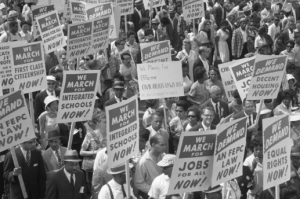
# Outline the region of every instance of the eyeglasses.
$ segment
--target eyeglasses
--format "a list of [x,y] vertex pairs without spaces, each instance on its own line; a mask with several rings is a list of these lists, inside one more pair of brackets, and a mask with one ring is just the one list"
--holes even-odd
[[55,85],[57,83],[47,83],[47,85]]
[[214,117],[214,115],[206,115],[206,114],[203,116],[208,117]]
[[196,116],[194,115],[188,115],[188,118],[196,118]]

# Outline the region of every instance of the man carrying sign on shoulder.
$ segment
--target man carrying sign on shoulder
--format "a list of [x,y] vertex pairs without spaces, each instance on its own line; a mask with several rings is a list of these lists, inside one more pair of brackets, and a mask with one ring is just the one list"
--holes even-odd
[[21,174],[22,175],[28,197],[28,199],[40,199],[45,198],[46,182],[46,176],[43,159],[40,151],[34,148],[36,143],[35,138],[22,143],[15,150],[16,155],[20,168],[15,168],[11,152],[7,153],[4,162],[4,177],[6,181],[10,183],[10,199],[24,199],[17,175]]

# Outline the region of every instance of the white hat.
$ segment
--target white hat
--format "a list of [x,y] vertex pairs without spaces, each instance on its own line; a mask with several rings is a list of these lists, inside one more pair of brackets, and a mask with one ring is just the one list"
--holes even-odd
[[[125,164],[123,163],[113,168],[109,168],[107,169],[107,173],[112,175],[122,173],[126,172],[125,171]],[[129,168],[132,168],[133,166],[133,164],[129,163]]]
[[47,76],[47,81],[56,81],[56,80],[54,76]]
[[45,110],[46,108],[51,102],[55,101],[59,101],[59,99],[54,96],[47,96],[44,101],[45,106]]
[[160,161],[156,164],[161,167],[166,167],[172,165],[174,165],[175,160],[176,156],[177,155],[170,154],[166,154],[161,161]]
[[300,119],[300,110],[293,112],[290,114],[290,122],[295,121],[299,121]]

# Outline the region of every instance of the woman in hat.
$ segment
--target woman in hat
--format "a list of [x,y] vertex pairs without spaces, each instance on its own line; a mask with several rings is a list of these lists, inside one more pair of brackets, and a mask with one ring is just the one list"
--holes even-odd
[[38,117],[40,129],[41,145],[42,149],[45,149],[47,145],[47,143],[45,139],[49,138],[48,137],[47,133],[51,130],[53,130],[55,126],[56,122],[58,107],[58,105],[59,99],[53,96],[47,96],[44,101],[45,107],[45,111]]
[[96,95],[95,97],[95,102],[94,109],[92,117],[92,119],[88,121],[84,124],[86,131],[86,135],[82,144],[80,152],[80,155],[83,156],[82,169],[83,169],[88,173],[90,181],[88,182],[91,187],[91,182],[93,174],[93,168],[94,162],[97,152],[101,150],[102,148],[106,147],[106,119],[105,112],[102,110],[98,108],[102,102]]

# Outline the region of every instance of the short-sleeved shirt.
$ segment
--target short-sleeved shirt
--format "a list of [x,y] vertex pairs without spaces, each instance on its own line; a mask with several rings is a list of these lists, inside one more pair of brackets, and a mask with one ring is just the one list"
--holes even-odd
[[208,100],[209,98],[209,93],[204,84],[200,84],[197,80],[195,83],[194,82],[189,93],[190,96],[194,98],[193,99],[201,104]]
[[151,197],[157,199],[165,199],[166,195],[167,195],[170,182],[170,178],[166,175],[164,174],[160,174],[162,175],[157,176],[152,183],[151,187],[148,194],[150,198]]

